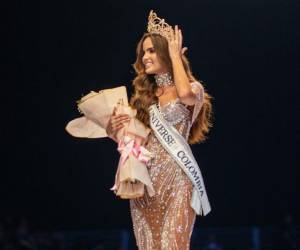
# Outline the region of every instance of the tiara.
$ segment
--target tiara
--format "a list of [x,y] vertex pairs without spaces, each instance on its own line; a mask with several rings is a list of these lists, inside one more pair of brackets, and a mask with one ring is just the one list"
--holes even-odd
[[152,10],[151,10],[149,14],[148,21],[147,31],[150,33],[154,34],[158,34],[164,37],[168,40],[173,37],[174,32],[173,28],[168,24],[166,23],[164,19],[159,18],[156,13]]

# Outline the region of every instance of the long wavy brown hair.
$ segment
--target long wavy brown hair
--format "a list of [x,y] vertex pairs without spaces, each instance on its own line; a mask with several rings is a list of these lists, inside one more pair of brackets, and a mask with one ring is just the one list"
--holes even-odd
[[[160,63],[167,67],[168,71],[173,75],[173,70],[169,53],[167,40],[163,37],[157,34],[145,33],[139,42],[136,51],[137,57],[133,66],[136,72],[136,76],[133,81],[134,91],[133,95],[131,98],[130,103],[137,111],[137,118],[147,126],[149,126],[149,114],[148,107],[158,101],[158,97],[156,96],[157,86],[153,75],[147,74],[145,72],[145,68],[142,61],[142,58],[144,54],[143,47],[143,43],[146,38],[150,37],[155,50],[158,56]],[[192,126],[187,143],[192,144],[203,142],[207,137],[206,135],[212,126],[212,106],[211,101],[212,97],[205,91],[204,96],[204,102],[200,112]],[[184,67],[188,77],[191,82],[196,81],[196,80],[191,71],[189,62],[186,56],[184,54],[182,57]]]

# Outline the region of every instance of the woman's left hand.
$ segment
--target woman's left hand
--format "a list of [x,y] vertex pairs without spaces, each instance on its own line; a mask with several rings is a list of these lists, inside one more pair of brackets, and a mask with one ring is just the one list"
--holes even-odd
[[186,47],[182,48],[182,44],[183,38],[181,28],[180,30],[176,24],[174,31],[171,36],[167,39],[168,41],[168,45],[169,53],[171,60],[180,58],[181,60],[181,57],[185,52],[187,49]]

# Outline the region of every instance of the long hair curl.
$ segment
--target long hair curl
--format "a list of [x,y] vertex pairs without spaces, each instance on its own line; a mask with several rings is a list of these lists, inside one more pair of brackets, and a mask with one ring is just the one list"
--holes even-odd
[[[133,66],[136,72],[136,76],[133,81],[134,91],[130,101],[131,106],[137,110],[137,118],[147,126],[149,127],[149,113],[148,109],[150,106],[158,101],[158,97],[156,96],[157,86],[153,75],[147,74],[145,72],[145,68],[142,61],[142,58],[144,54],[143,47],[143,43],[146,38],[150,37],[155,50],[158,56],[160,63],[165,66],[173,76],[173,70],[169,53],[167,40],[163,37],[157,34],[145,33],[139,42],[136,51],[137,58]],[[209,131],[212,126],[212,107],[211,100],[212,98],[205,90],[204,95],[204,102],[200,111],[191,128],[188,140],[188,144],[194,144],[202,142],[206,139]],[[188,77],[191,82],[196,81],[196,79],[192,74],[189,62],[186,56],[182,56],[183,65]]]

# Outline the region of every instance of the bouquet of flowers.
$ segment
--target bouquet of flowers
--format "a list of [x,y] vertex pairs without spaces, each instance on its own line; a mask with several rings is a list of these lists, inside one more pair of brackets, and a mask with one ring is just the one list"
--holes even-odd
[[152,157],[151,153],[142,146],[146,140],[150,130],[141,122],[135,118],[137,112],[128,105],[127,93],[125,86],[115,88],[102,90],[98,92],[93,91],[87,95],[83,97],[78,102],[78,108],[84,116],[73,120],[68,123],[66,127],[67,132],[76,137],[87,138],[100,138],[107,137],[106,128],[113,112],[114,107],[116,107],[116,114],[128,114],[130,118],[129,122],[125,123],[123,128],[119,130],[116,136],[118,141],[118,150],[120,153],[120,157],[115,179],[115,183],[112,189],[117,195],[124,199],[128,199],[137,198],[143,196],[146,187],[149,196],[153,196],[155,193],[147,170],[146,163]]

